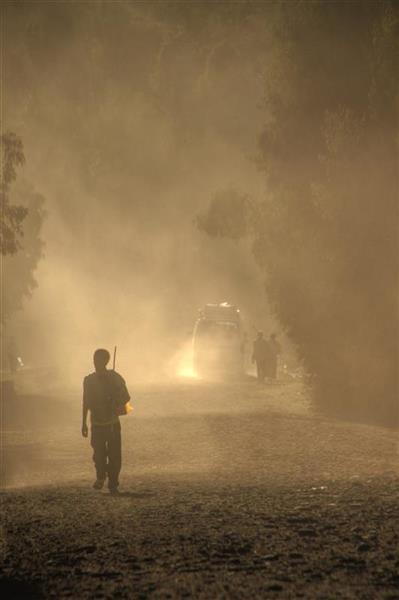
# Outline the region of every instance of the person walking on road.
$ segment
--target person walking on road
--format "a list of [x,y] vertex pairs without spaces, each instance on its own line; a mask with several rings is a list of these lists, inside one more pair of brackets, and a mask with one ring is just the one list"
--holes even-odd
[[267,369],[268,347],[268,342],[264,339],[262,331],[259,331],[256,338],[253,343],[252,363],[256,363],[257,370],[257,374],[258,382],[262,383],[265,378]]
[[275,334],[271,334],[268,344],[269,348],[269,353],[268,360],[267,371],[266,375],[272,380],[276,380],[277,376],[278,358],[281,353],[281,345],[277,340]]
[[93,356],[95,371],[84,378],[83,385],[83,398],[82,433],[83,437],[88,438],[87,416],[90,410],[91,430],[91,445],[93,449],[93,459],[96,471],[96,480],[92,486],[98,490],[102,489],[108,475],[108,486],[110,493],[114,495],[118,494],[119,478],[122,460],[121,447],[121,427],[119,419],[119,415],[125,414],[125,407],[130,399],[124,379],[114,370],[107,369],[107,365],[110,359],[110,353],[105,349],[97,349]]

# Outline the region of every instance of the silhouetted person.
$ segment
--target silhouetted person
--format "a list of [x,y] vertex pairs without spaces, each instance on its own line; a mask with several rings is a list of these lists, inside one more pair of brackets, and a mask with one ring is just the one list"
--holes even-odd
[[259,331],[256,338],[253,343],[252,363],[256,362],[257,372],[257,377],[259,382],[263,382],[265,378],[266,374],[268,354],[268,342],[264,339],[262,331]]
[[277,375],[278,356],[281,354],[281,345],[277,340],[275,334],[271,334],[268,343],[269,350],[268,354],[267,363],[266,373],[267,377],[272,379],[276,379]]
[[124,379],[114,371],[106,368],[110,358],[109,352],[104,349],[97,349],[94,354],[94,359],[95,372],[85,377],[83,384],[83,402],[82,433],[83,437],[88,437],[87,415],[90,410],[91,422],[91,443],[93,450],[93,459],[96,471],[96,480],[93,487],[101,490],[108,475],[108,488],[112,494],[118,494],[119,476],[121,465],[121,428],[118,414],[122,414],[123,408],[130,399]]
[[247,352],[248,338],[248,334],[244,331],[240,344],[241,363],[241,367],[246,373],[247,361]]

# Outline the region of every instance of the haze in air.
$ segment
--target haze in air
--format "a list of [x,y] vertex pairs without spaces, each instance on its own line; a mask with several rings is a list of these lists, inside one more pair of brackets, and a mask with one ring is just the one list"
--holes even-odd
[[[397,69],[398,9],[394,2],[148,2],[9,2],[1,6],[1,366],[2,497],[6,516],[1,541],[2,585],[15,597],[203,597],[396,597],[397,497],[398,353]],[[122,402],[104,417],[96,402]],[[123,408],[129,394],[133,411],[126,415]],[[112,375],[114,346],[117,374]]]

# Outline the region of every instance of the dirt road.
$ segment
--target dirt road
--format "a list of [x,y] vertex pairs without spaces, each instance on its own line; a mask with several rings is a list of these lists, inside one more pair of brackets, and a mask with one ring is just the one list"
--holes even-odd
[[93,472],[89,443],[80,437],[80,399],[78,393],[46,398],[22,398],[4,410],[3,473],[7,488],[2,494],[1,585],[17,598],[292,598],[370,598],[399,599],[398,467],[397,431],[330,420],[312,412],[300,383],[260,387],[251,380],[231,385],[193,382],[173,382],[136,388],[135,413],[123,419],[124,463],[120,498],[92,490]]

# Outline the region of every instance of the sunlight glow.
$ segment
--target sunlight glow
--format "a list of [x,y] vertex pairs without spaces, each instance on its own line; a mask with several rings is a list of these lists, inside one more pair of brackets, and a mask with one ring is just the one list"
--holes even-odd
[[186,343],[183,347],[179,353],[177,360],[177,364],[176,375],[182,378],[189,378],[193,379],[198,377],[193,365],[193,351],[192,342],[190,339],[190,342]]
[[178,371],[178,377],[191,378],[197,378],[198,376],[193,367],[191,366],[182,366]]

